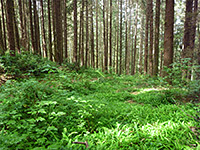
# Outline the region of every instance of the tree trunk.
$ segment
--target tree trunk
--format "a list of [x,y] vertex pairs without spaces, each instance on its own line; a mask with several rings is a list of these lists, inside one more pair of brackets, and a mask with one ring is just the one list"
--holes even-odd
[[[169,67],[167,68],[172,68],[171,64],[173,63],[173,38],[174,22],[174,0],[166,0],[165,17],[165,24],[164,41],[164,66]],[[167,79],[167,80],[170,85],[172,83],[170,78]],[[168,75],[167,72],[164,72],[164,76],[167,76]]]
[[29,0],[29,9],[30,23],[31,37],[32,44],[32,48],[34,53],[37,53],[36,50],[35,36],[33,27],[33,23],[32,10],[32,2],[33,1]]
[[112,0],[110,0],[110,68],[112,68]]
[[93,21],[93,1],[90,3],[92,3],[91,6],[91,65],[94,69],[95,67],[95,62],[94,49],[94,34]]
[[35,33],[34,31],[35,38],[34,36],[35,42],[36,52],[39,56],[39,50],[40,52],[39,47],[39,42],[38,35],[39,37],[38,32],[39,34],[37,24],[38,24],[37,19],[37,11],[36,0],[33,0],[33,4],[34,16],[34,29]]
[[14,17],[14,1],[12,0],[8,0],[6,1],[7,15],[7,26],[8,34],[8,38],[10,53],[11,56],[15,56],[15,34],[14,30],[15,32]]
[[159,30],[160,26],[160,0],[156,0],[156,11],[155,26],[155,41],[154,45],[155,43],[154,48],[154,65],[153,69],[154,67],[153,75],[156,76],[158,75],[159,57],[159,40],[160,28]]
[[56,29],[56,54],[55,54],[57,62],[59,62],[60,65],[63,61],[63,41],[62,26],[62,22],[61,24],[62,20],[61,7],[61,1],[53,0],[55,1],[54,5],[55,3],[55,15],[56,19],[55,17]]
[[42,23],[42,29],[43,43],[43,55],[44,57],[48,57],[47,52],[46,39],[46,34],[44,22],[45,22],[44,19],[44,13],[43,4],[43,0],[40,0],[41,7],[42,17],[41,15]]
[[75,62],[76,64],[77,60],[77,0],[74,0],[74,43],[73,58],[73,62]]
[[99,36],[98,33],[98,14],[99,16],[98,12],[99,14],[98,9],[98,0],[96,0],[96,68],[98,68],[98,56],[99,58],[98,54],[99,52],[98,47],[99,49],[98,43],[99,45],[98,36]]
[[84,57],[84,9],[85,5],[84,0],[82,0],[82,9],[81,7],[82,11],[82,32],[81,30],[82,34],[82,39],[81,42],[82,40],[81,46],[82,44],[81,49],[81,66],[82,66],[86,65],[83,63],[85,62]]
[[51,26],[51,17],[50,4],[50,0],[48,0],[48,28],[49,32],[48,30],[49,34],[48,32],[49,44],[49,56],[51,61],[53,61],[53,57],[52,44],[52,39]]
[[149,2],[150,0],[147,1],[148,5],[147,3],[146,14],[146,18],[145,33],[145,49],[144,64],[144,74],[147,74],[148,72],[148,45],[149,39],[148,41],[149,37],[149,19],[150,21],[149,16]]
[[68,57],[68,38],[67,40],[68,35],[67,31],[68,31],[67,16],[67,10],[66,6],[67,0],[64,0],[64,44],[65,58],[66,60]]
[[116,39],[116,74],[119,74],[119,0],[117,0],[117,12],[116,27],[117,36]]
[[140,50],[139,65],[139,71],[142,75],[143,65],[143,60],[144,62],[143,55],[143,40],[144,36],[143,32],[144,28],[144,16],[143,14],[141,23],[140,38]]
[[2,14],[2,19],[3,27],[3,31],[4,39],[3,37],[4,43],[4,49],[7,50],[7,44],[6,39],[7,41],[6,33],[5,20],[4,9],[4,5],[3,0],[1,0],[1,4]]
[[18,27],[15,14],[15,10],[14,12],[14,28],[15,32],[14,30],[15,36],[15,46],[18,51],[18,53],[22,52],[20,50],[20,39],[19,34]]
[[0,19],[0,55],[4,54],[5,53],[4,44],[2,31],[2,27],[1,18]]
[[89,33],[88,24],[88,18],[89,20],[88,13],[88,0],[84,1],[86,2],[86,49],[85,62],[85,67],[89,66],[88,65],[88,60],[89,46],[89,35],[88,31]]
[[129,56],[128,55],[129,51],[128,53],[129,49],[128,44],[128,22],[127,24],[128,20],[128,14],[127,10],[128,4],[127,0],[126,1],[126,5],[125,9],[126,7],[125,12],[125,71],[128,76],[129,72],[129,65],[128,60],[129,62],[128,58]]
[[21,33],[21,46],[24,48],[26,48],[25,33],[24,18],[22,11],[23,11],[22,5],[22,1],[20,0],[18,0],[19,10],[20,21]]
[[122,72],[122,39],[123,41],[122,36],[122,0],[120,0],[120,58],[119,69],[119,73],[121,76]]
[[149,3],[150,7],[149,5],[150,15],[150,41],[149,56],[149,73],[152,77],[153,73],[153,0],[150,0],[150,5]]
[[132,75],[134,75],[136,71],[135,72],[136,68],[136,61],[137,47],[137,29],[138,17],[137,19],[138,13],[138,9],[136,5],[136,10],[135,23],[135,28],[134,41],[134,53],[133,64]]

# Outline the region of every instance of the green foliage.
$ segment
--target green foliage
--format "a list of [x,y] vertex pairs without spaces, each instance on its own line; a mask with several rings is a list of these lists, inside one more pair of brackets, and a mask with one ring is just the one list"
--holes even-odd
[[57,72],[57,68],[56,64],[52,62],[47,60],[40,57],[39,56],[23,52],[25,53],[20,54],[16,54],[16,56],[15,57],[11,56],[8,54],[5,55],[0,57],[0,61],[1,65],[4,69],[7,74],[16,75],[14,76],[19,76],[23,74],[27,74],[28,75],[33,74],[37,76],[43,73],[48,73]]
[[[8,80],[5,84],[0,87],[0,149],[32,149],[36,150],[49,149],[54,149],[58,150],[67,149],[85,149],[85,145],[77,144],[73,144],[74,141],[89,142],[89,149],[96,149],[100,150],[111,149],[192,149],[198,149],[200,146],[199,140],[200,136],[199,130],[200,126],[199,121],[194,119],[199,117],[199,105],[191,104],[177,105],[191,93],[187,88],[167,88],[160,85],[160,79],[152,78],[145,76],[121,76],[106,74],[90,69],[83,69],[78,71],[69,69],[67,66],[62,66],[60,71],[56,66],[44,62],[45,65],[36,66],[40,71],[37,78],[33,77],[19,81]],[[195,89],[198,83],[189,85]],[[47,73],[45,76],[41,76],[42,72]],[[52,74],[56,69],[58,73]]]

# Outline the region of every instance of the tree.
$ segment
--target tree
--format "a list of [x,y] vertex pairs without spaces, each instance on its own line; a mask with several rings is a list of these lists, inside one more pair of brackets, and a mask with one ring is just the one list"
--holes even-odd
[[160,27],[160,0],[156,0],[156,9],[155,24],[155,37],[154,52],[155,50],[154,55],[154,66],[153,75],[156,75],[157,77],[158,73],[159,59],[159,39],[160,29],[159,31]]
[[73,58],[73,62],[77,62],[77,2],[78,1],[74,0],[73,4],[74,2],[74,43]]
[[86,6],[86,46],[85,59],[85,67],[89,66],[88,65],[88,60],[89,46],[89,32],[88,25],[89,27],[88,23],[89,19],[88,14],[88,0],[85,1],[86,3],[85,2]]
[[51,26],[51,17],[50,4],[50,0],[48,0],[48,29],[49,33],[48,31],[48,36],[49,40],[48,38],[49,42],[49,56],[51,61],[53,61],[53,57],[52,44],[52,39]]
[[142,73],[143,67],[143,60],[144,62],[143,55],[143,40],[144,36],[143,32],[144,28],[144,15],[142,15],[141,27],[140,36],[140,48],[139,63],[139,72]]
[[99,42],[98,37],[99,36],[98,33],[98,16],[99,18],[98,13],[99,15],[98,8],[98,0],[96,0],[96,68],[98,68],[98,58],[99,60],[98,56],[99,50],[98,51],[99,46]]
[[3,37],[4,43],[4,49],[6,50],[7,49],[7,45],[6,40],[7,39],[6,36],[6,30],[5,23],[5,19],[4,15],[5,17],[4,12],[4,5],[3,0],[1,0],[1,4],[2,14],[2,19],[3,29],[3,33],[4,37],[3,35],[4,39]]
[[120,48],[119,52],[120,58],[119,69],[119,73],[121,76],[122,72],[122,0],[120,0],[120,30],[119,28],[120,32]]
[[153,75],[153,0],[150,0],[149,8],[150,14],[149,12],[150,17],[149,15],[150,19],[149,17],[150,21],[149,19],[150,23],[149,21],[150,25],[150,40],[149,55],[149,74],[152,75]]
[[[173,40],[174,34],[173,36],[174,24],[174,0],[166,0],[165,15],[165,23],[164,40],[164,66],[166,66],[168,68],[172,68],[171,64],[173,63]],[[171,85],[171,81],[169,77],[167,80]],[[164,76],[167,76],[168,75],[167,72],[164,72]]]
[[4,43],[3,38],[2,31],[1,18],[0,19],[0,54],[4,54],[5,50],[4,47]]
[[46,39],[46,33],[45,26],[44,21],[45,23],[44,16],[44,11],[43,4],[43,0],[40,0],[41,7],[42,17],[41,16],[42,22],[42,29],[43,43],[43,55],[44,57],[48,57],[47,52]]
[[14,17],[14,1],[12,0],[6,0],[7,16],[7,22],[8,38],[9,46],[10,50],[10,54],[11,56],[15,56],[15,32]]
[[68,58],[68,43],[67,40],[68,42],[67,36],[68,38],[68,31],[67,16],[67,10],[66,6],[67,0],[64,0],[64,44],[65,58]]
[[150,15],[149,17],[150,9],[149,4],[150,0],[147,0],[146,14],[146,18],[145,33],[145,48],[144,63],[144,73],[147,74],[148,72],[148,47],[149,43],[148,45],[149,39],[149,19]]
[[91,12],[91,28],[90,26],[91,30],[91,39],[90,37],[91,41],[91,43],[90,41],[91,45],[91,65],[94,69],[95,67],[95,62],[94,47],[94,34],[93,19],[93,0],[91,3],[91,10],[90,8]]
[[110,0],[110,41],[109,39],[110,43],[110,59],[109,63],[110,69],[112,66],[112,0]]
[[55,54],[56,58],[56,62],[59,62],[61,64],[63,60],[63,41],[62,26],[62,22],[61,24],[62,20],[61,7],[61,1],[54,0],[55,14],[55,19],[56,35],[56,52]]

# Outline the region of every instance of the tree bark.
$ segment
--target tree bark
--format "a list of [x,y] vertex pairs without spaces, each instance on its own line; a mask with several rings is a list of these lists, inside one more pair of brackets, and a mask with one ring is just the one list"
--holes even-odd
[[89,19],[88,14],[88,0],[84,1],[86,2],[86,47],[85,60],[85,65],[86,69],[88,65],[88,60],[89,46],[89,35],[88,31],[89,33],[88,25],[89,27],[88,22]]
[[139,65],[139,71],[142,75],[143,65],[143,60],[144,62],[143,55],[143,40],[144,36],[143,32],[144,28],[144,16],[143,14],[141,23],[140,38],[140,50]]
[[51,61],[53,61],[53,57],[52,44],[52,39],[51,26],[51,15],[50,4],[50,0],[48,0],[48,28],[49,32],[48,30],[49,45],[49,56]]
[[82,38],[81,43],[82,41],[81,46],[82,44],[81,49],[81,66],[84,66],[85,65],[84,54],[84,9],[85,5],[84,0],[82,0],[82,9],[81,7],[82,11],[82,32],[81,30],[82,34]]
[[73,62],[76,63],[77,61],[77,0],[74,0],[73,4],[74,2],[74,43],[73,58]]
[[91,3],[91,65],[94,69],[95,67],[95,62],[94,49],[94,33],[93,20],[93,0]]
[[156,0],[156,11],[155,26],[155,36],[154,51],[154,68],[153,75],[156,76],[158,75],[159,57],[159,42],[160,26],[160,0]]
[[15,32],[14,17],[14,1],[12,0],[6,0],[7,16],[7,22],[8,38],[9,46],[10,50],[10,54],[11,56],[15,56],[15,34],[14,30]]
[[47,46],[46,41],[46,33],[45,26],[44,21],[45,23],[44,16],[44,11],[43,4],[43,0],[40,0],[41,7],[42,17],[41,15],[42,23],[42,29],[43,43],[43,56],[47,58],[48,58],[47,51],[47,47],[46,44]]
[[67,40],[68,35],[68,31],[67,16],[67,10],[66,6],[67,0],[64,0],[64,44],[65,58],[66,60],[68,57],[68,38]]
[[[171,64],[173,63],[173,40],[174,34],[173,36],[174,26],[174,0],[166,0],[165,17],[165,24],[164,41],[164,66],[166,66],[168,68],[172,68]],[[172,83],[170,78],[167,79],[167,80],[170,85]],[[164,72],[164,76],[167,76],[168,75],[167,72]]]
[[129,52],[128,41],[128,22],[127,24],[128,20],[128,14],[127,10],[128,4],[127,0],[126,0],[125,4],[126,2],[125,13],[125,72],[128,76],[129,72],[129,62],[128,62],[129,60],[128,57],[129,59],[128,52],[129,54],[128,50]]
[[98,32],[98,14],[99,16],[98,7],[98,0],[96,0],[96,68],[98,68],[98,61],[99,57],[98,59],[99,55],[98,57],[99,49],[98,51],[99,46],[98,43],[99,45],[98,35],[99,37]]
[[7,41],[6,33],[5,20],[4,9],[4,5],[3,0],[1,0],[1,5],[2,13],[2,17],[3,29],[4,39],[3,37],[4,41],[4,49],[7,50],[7,44],[6,39]]
[[120,51],[119,55],[120,55],[119,70],[119,73],[121,76],[122,72],[122,39],[123,41],[122,36],[122,0],[120,0],[120,50],[118,51]]
[[4,54],[5,53],[4,44],[2,31],[2,27],[1,18],[0,19],[0,55]]
[[[54,1],[55,7],[55,15],[56,19],[55,17],[56,29],[56,54],[55,54],[57,62],[59,62],[60,65],[63,61],[63,41],[62,26],[62,22],[61,24],[62,20],[61,7],[61,1],[54,0],[55,2]],[[77,61],[77,58],[76,59]]]
[[112,66],[112,0],[110,0],[110,41],[109,39],[110,43],[110,58],[109,65],[111,70]]
[[152,77],[153,73],[153,0],[150,0],[150,5],[149,3],[150,7],[149,5],[150,10],[149,8],[150,12],[150,41],[149,56],[149,73]]

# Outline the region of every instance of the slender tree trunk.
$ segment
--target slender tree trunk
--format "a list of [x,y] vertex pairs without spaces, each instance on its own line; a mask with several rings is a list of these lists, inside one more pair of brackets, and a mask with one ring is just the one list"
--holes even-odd
[[81,49],[81,66],[82,66],[86,65],[83,63],[85,62],[84,57],[84,9],[85,5],[84,0],[82,0],[82,9],[81,7],[82,11],[82,32],[81,30],[82,34],[82,39],[81,42],[82,40],[81,46],[82,44]]
[[2,27],[1,18],[0,19],[0,55],[4,54],[5,53],[4,44],[2,31]]
[[159,42],[160,26],[160,0],[156,0],[156,11],[155,26],[155,38],[154,53],[154,70],[153,75],[156,76],[158,75],[159,57]]
[[53,57],[52,44],[52,39],[51,26],[51,17],[50,4],[50,0],[48,0],[48,27],[49,33],[48,31],[49,45],[49,52],[50,60],[53,61]]
[[134,53],[133,64],[132,75],[134,75],[136,71],[135,72],[136,68],[136,61],[137,47],[137,29],[138,17],[137,19],[138,13],[138,9],[136,5],[136,10],[135,23],[135,29],[134,42]]
[[94,69],[95,67],[95,62],[94,49],[94,33],[93,20],[93,1],[90,3],[92,3],[91,6],[91,65]]
[[[173,63],[173,38],[174,22],[174,0],[166,0],[165,17],[165,24],[164,41],[164,66],[169,67],[167,68],[172,68],[171,64]],[[167,80],[171,85],[171,79],[169,78]],[[164,75],[167,76],[167,74],[168,73],[164,72]]]
[[120,0],[120,58],[119,69],[119,73],[121,76],[122,72],[122,39],[123,41],[122,36],[122,0]]
[[15,14],[15,10],[14,12],[14,28],[15,32],[14,30],[15,36],[15,46],[18,51],[18,53],[22,52],[20,50],[20,39],[19,34],[18,27]]
[[5,51],[7,48],[7,44],[6,39],[7,41],[6,33],[5,20],[4,9],[4,5],[3,0],[1,0],[1,4],[2,14],[2,18],[3,28],[4,42],[4,47]]
[[129,72],[129,69],[128,56],[129,58],[128,53],[129,50],[128,45],[128,22],[127,24],[128,20],[128,14],[127,10],[128,4],[127,0],[126,1],[126,5],[125,9],[126,7],[125,12],[125,71],[128,76]]
[[36,50],[35,36],[33,27],[33,23],[32,10],[32,2],[33,1],[29,0],[29,9],[30,23],[31,37],[32,44],[32,48],[34,53],[37,53]]
[[23,11],[22,5],[22,1],[20,0],[18,0],[19,10],[20,21],[21,33],[21,46],[24,48],[26,48],[25,33],[25,29],[23,15],[22,11]]
[[139,65],[139,71],[142,75],[143,65],[143,60],[144,62],[143,55],[143,44],[144,32],[143,34],[144,26],[144,15],[143,14],[142,19],[141,23],[142,21],[141,25],[140,36],[140,50]]
[[41,8],[42,16],[41,20],[42,18],[42,29],[43,43],[43,55],[44,57],[48,57],[47,52],[47,47],[46,44],[47,46],[46,41],[46,33],[45,26],[44,21],[45,23],[44,16],[44,11],[43,4],[43,0],[40,0]]
[[145,33],[145,48],[144,63],[144,74],[147,74],[148,72],[148,49],[149,35],[149,2],[150,0],[147,1],[148,5],[147,3],[146,14],[146,18]]
[[73,62],[77,62],[77,0],[74,0],[74,43],[73,58]]
[[[197,62],[198,60],[199,69],[200,71],[200,24],[198,24],[198,33],[199,37],[198,38],[199,42],[198,45],[199,43],[198,50],[198,58]],[[198,72],[197,75],[197,79],[199,79],[200,81],[200,72]]]
[[65,57],[67,60],[68,56],[68,41],[67,36],[68,38],[68,32],[67,34],[68,30],[67,17],[67,10],[66,6],[67,0],[64,0],[64,45]]
[[[61,7],[61,2],[56,0],[53,1],[55,1],[54,5],[55,3],[55,13],[56,19],[55,17],[56,22],[55,20],[56,26],[56,55],[57,63],[58,61],[60,65],[63,61],[63,41],[62,26],[62,22],[61,24],[62,20]],[[77,57],[76,56],[76,60],[75,62],[77,61]]]
[[105,19],[106,21],[105,14],[106,10],[105,12],[105,4],[106,6],[105,2],[106,4],[105,0],[103,0],[103,31],[104,29],[103,34],[103,39],[104,43],[103,41],[104,45],[104,64],[103,71],[107,70],[106,69],[106,61],[107,63],[106,59],[107,61],[106,54],[106,23]]
[[8,0],[6,1],[7,15],[7,26],[8,34],[8,38],[10,53],[11,56],[15,56],[15,34],[14,30],[15,32],[14,19],[14,1],[12,0]]
[[117,0],[117,12],[116,27],[117,36],[116,39],[116,74],[119,74],[119,0]]
[[112,67],[112,0],[110,0],[110,59],[109,64],[111,70]]
[[89,20],[88,13],[88,0],[84,1],[86,2],[86,47],[85,60],[85,67],[89,66],[88,65],[88,60],[89,46],[89,35],[88,31],[89,33],[88,24],[88,18]]
[[37,11],[36,0],[33,0],[33,4],[34,16],[34,29],[35,33],[34,31],[35,38],[34,36],[35,41],[35,45],[37,54],[39,55],[39,50],[40,52],[39,48],[39,44],[38,46],[39,42],[39,39],[36,37],[40,36],[38,34],[37,28],[38,30],[37,25]]
[[98,51],[99,46],[97,45],[99,44],[98,37],[99,36],[98,33],[98,14],[99,16],[98,7],[98,0],[96,0],[96,68],[98,68],[98,61],[99,57],[98,59],[99,55],[98,57],[99,49]]
[[150,41],[149,56],[149,73],[152,77],[153,73],[153,0],[150,0],[150,7],[149,5],[150,9]]
[[25,50],[28,51],[30,51],[30,47],[29,49],[30,45],[30,41],[29,34],[26,33],[29,31],[29,27],[27,30],[27,26],[28,22],[27,23],[28,16],[27,7],[28,9],[27,4],[28,4],[26,0],[23,0],[22,3],[22,8],[24,13],[22,13],[23,17],[24,27],[24,40],[25,44],[24,42],[25,46]]

